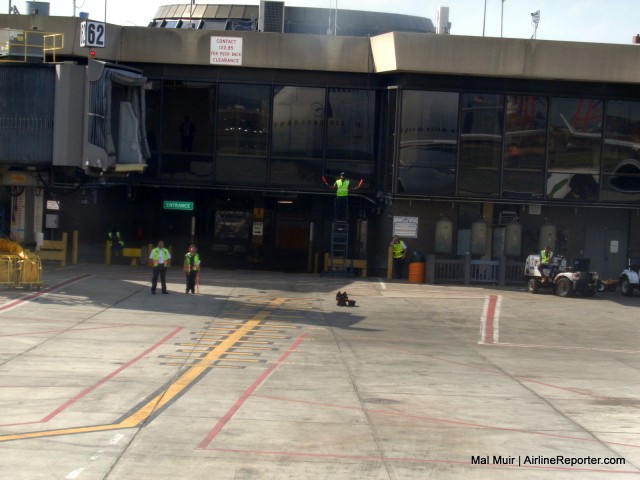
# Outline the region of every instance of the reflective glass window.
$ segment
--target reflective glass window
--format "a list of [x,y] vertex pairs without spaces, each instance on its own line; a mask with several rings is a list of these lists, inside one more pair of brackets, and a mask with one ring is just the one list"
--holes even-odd
[[600,180],[599,174],[584,172],[555,172],[549,171],[548,173],[546,186],[548,198],[558,200],[597,200]]
[[602,200],[613,201],[632,201],[636,202],[640,200],[640,102],[618,101],[609,101],[606,105],[606,109],[604,141],[604,168],[605,176],[602,187]]
[[313,158],[321,159],[323,155],[325,96],[325,89],[289,86],[274,87],[272,135],[272,141],[271,152],[272,156]]
[[549,143],[548,150],[549,160],[546,190],[548,198],[559,200],[597,200],[600,180],[601,148],[603,117],[603,101],[598,99],[572,98],[552,98],[550,103],[549,126]]
[[376,116],[375,110],[376,100],[375,92],[370,90],[342,88],[329,88],[326,112],[326,145],[327,171],[337,173],[349,171],[354,178],[363,179],[363,189],[368,189],[373,185],[375,172],[374,163],[374,136]]
[[216,150],[218,155],[266,156],[267,146],[267,139],[269,131],[270,87],[265,85],[220,84],[219,89],[216,125]]
[[433,195],[451,195],[455,193],[456,160],[458,148],[458,107],[459,97],[458,93],[422,91],[403,91],[402,96],[402,108],[399,141],[399,152],[397,189],[398,193]]
[[272,133],[270,181],[271,185],[294,186],[318,186],[322,175],[322,164],[324,137],[325,99],[325,88],[298,87],[292,86],[279,86],[274,88]]
[[267,183],[267,141],[269,133],[270,99],[271,87],[264,85],[220,84],[216,117],[216,160],[214,180],[220,183],[234,183],[252,185],[263,185]]
[[229,183],[243,185],[265,185],[267,181],[267,162],[266,157],[258,157],[252,156],[248,157],[242,156],[218,156],[216,160],[215,169],[215,179],[216,183]]
[[161,137],[157,139],[160,152],[160,174],[171,178],[201,180],[211,180],[213,172],[213,129],[211,112],[213,108],[215,96],[215,88],[213,84],[203,82],[165,81],[163,92],[163,117]]
[[151,156],[148,161],[148,165],[144,172],[144,176],[155,177],[158,175],[158,165],[159,143],[161,130],[162,94],[162,81],[158,80],[149,80],[145,86],[145,96],[147,135],[147,142]]
[[498,196],[500,187],[499,183],[502,154],[503,109],[503,96],[480,93],[462,94],[461,121],[461,139],[458,184],[458,191],[459,195],[484,196]]
[[546,158],[547,119],[548,101],[547,97],[536,96],[508,95],[506,99],[505,126],[505,141],[503,165],[503,175],[502,196],[509,198],[541,198],[544,193],[544,173]]

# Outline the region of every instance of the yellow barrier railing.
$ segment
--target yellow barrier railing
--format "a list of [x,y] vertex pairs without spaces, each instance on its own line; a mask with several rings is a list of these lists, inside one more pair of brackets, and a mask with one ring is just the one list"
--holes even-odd
[[16,62],[25,63],[31,58],[37,58],[42,59],[43,63],[57,63],[56,53],[64,48],[64,34],[38,31],[14,30],[0,30],[0,61],[7,62]]

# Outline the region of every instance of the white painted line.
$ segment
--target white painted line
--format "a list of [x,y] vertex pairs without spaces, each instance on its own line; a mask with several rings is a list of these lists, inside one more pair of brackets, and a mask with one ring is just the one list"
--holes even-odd
[[108,444],[111,445],[116,445],[124,438],[124,434],[116,434],[109,440]]
[[382,290],[386,289],[386,285],[382,278],[378,277],[377,278],[378,282]]
[[71,472],[64,477],[67,480],[72,480],[78,478],[80,475],[84,470],[84,468],[79,468],[81,469],[77,469]]
[[103,451],[101,450],[99,450],[97,451],[88,458],[92,461],[98,460],[103,454]]

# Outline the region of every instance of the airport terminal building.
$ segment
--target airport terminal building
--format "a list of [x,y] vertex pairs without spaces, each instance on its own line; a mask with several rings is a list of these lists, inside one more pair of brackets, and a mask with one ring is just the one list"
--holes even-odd
[[283,2],[262,2],[258,5],[168,5],[160,9],[147,27],[120,26],[79,18],[38,15],[0,15],[0,170],[5,188],[0,194],[3,233],[25,243],[78,230],[80,259],[101,261],[107,231],[117,227],[130,245],[152,243],[161,238],[180,253],[194,240],[208,265],[309,270],[332,249],[335,193],[323,183],[323,177],[331,184],[341,172],[363,187],[350,193],[348,258],[366,260],[368,275],[385,275],[390,237],[398,232],[412,251],[439,260],[467,257],[519,264],[546,243],[569,258],[587,257],[603,278],[616,278],[629,256],[640,256],[640,51],[637,46],[458,36],[450,35],[425,17],[368,12],[289,7]]

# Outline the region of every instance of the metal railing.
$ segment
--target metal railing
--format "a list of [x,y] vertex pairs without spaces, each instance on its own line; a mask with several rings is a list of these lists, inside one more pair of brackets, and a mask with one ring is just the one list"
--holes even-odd
[[460,283],[464,282],[464,260],[450,260],[436,259],[434,263],[434,283]]
[[44,63],[57,63],[56,53],[64,48],[64,34],[38,31],[14,30],[8,29],[6,30],[0,30],[0,61],[5,62],[16,62],[25,63],[32,59],[40,60]]
[[470,260],[470,283],[498,283],[498,272],[499,262],[490,260]]
[[444,284],[449,283],[475,284],[516,285],[525,283],[523,274],[524,262],[519,261],[495,260],[473,260],[469,257],[458,259],[438,259],[430,255],[427,259],[427,282]]

